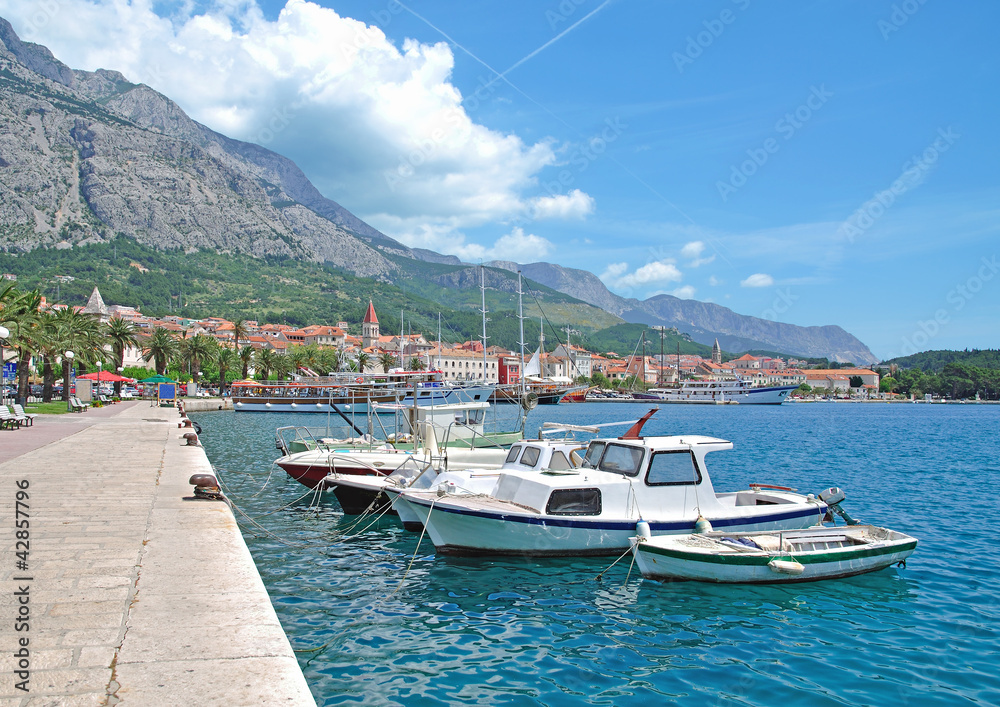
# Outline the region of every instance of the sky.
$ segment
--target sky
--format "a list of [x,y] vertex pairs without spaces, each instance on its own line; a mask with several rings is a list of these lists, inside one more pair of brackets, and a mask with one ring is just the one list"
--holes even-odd
[[61,61],[76,69],[113,68],[166,94],[197,120],[228,136],[260,144],[295,160],[322,193],[400,242],[479,261],[551,262],[594,272],[614,293],[642,299],[662,293],[724,305],[742,314],[805,326],[837,324],[858,337],[883,359],[929,349],[1000,348],[1000,141],[997,134],[1000,79],[1000,4],[986,0],[871,0],[816,2],[725,0],[696,3],[659,0],[483,0],[478,2],[321,0],[0,0],[0,12],[24,40],[47,45]]

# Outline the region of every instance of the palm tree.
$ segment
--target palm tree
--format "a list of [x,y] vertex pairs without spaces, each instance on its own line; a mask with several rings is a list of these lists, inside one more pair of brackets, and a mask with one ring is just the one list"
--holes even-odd
[[234,350],[226,346],[220,346],[216,353],[214,361],[219,371],[219,389],[221,397],[225,397],[226,389],[226,375],[231,368],[237,363],[238,357]]
[[249,369],[251,365],[254,351],[252,346],[248,345],[239,350],[238,355],[241,365],[241,371],[242,379],[247,379],[249,375]]
[[385,374],[388,374],[391,368],[396,365],[396,358],[392,353],[386,352],[381,352],[378,357],[378,364],[382,367]]
[[423,371],[425,367],[424,361],[418,357],[415,356],[410,360],[408,368],[412,371]]
[[63,358],[63,400],[68,400],[70,393],[70,373],[74,362],[77,358],[88,365],[104,358],[104,337],[99,320],[92,315],[80,313],[71,306],[54,313],[54,336],[53,347],[55,351],[72,351],[75,356],[73,361]]
[[371,356],[363,351],[362,351],[357,354],[356,361],[357,369],[358,373],[363,374],[371,359]]
[[[114,317],[109,320],[106,331],[111,343],[112,350],[117,368],[123,368],[125,352],[129,347],[135,347],[139,344],[137,338],[138,328],[131,322],[119,317]],[[116,396],[121,396],[121,381],[115,381],[114,390]]]
[[[240,350],[240,341],[248,339],[249,333],[249,328],[245,320],[241,318],[233,322],[233,332],[235,340],[235,346],[236,350]],[[244,379],[246,376],[244,373]]]
[[262,380],[267,381],[269,377],[270,373],[274,366],[276,356],[273,350],[265,348],[256,351],[254,366],[261,375]]
[[183,355],[190,365],[190,372],[194,380],[197,382],[202,362],[210,360],[215,352],[216,342],[211,338],[203,334],[197,334],[183,342],[182,348]]
[[8,340],[17,352],[18,360],[17,400],[22,403],[27,399],[29,380],[29,365],[32,355],[40,351],[43,344],[42,317],[39,311],[41,296],[38,290],[22,293],[12,286],[7,286],[0,294],[0,321],[10,332]]
[[273,369],[279,381],[280,380],[285,380],[291,368],[291,363],[287,355],[275,355],[274,360]]
[[165,329],[157,328],[142,347],[145,361],[154,360],[155,369],[157,374],[164,374],[169,361],[179,353],[180,345],[177,339]]

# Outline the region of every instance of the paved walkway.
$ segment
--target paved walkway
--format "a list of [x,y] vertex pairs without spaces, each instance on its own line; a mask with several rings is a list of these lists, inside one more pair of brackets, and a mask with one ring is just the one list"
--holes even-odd
[[[228,506],[221,502],[191,500],[190,474],[211,471],[202,448],[183,446],[176,411],[139,402],[119,404],[85,413],[38,417],[34,427],[0,432],[0,624],[0,705],[315,705]],[[28,515],[28,555],[16,555],[17,491],[27,491],[20,510]]]

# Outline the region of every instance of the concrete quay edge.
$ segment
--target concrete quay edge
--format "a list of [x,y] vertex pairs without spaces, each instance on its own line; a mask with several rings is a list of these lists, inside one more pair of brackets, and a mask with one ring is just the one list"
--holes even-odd
[[[0,524],[4,538],[0,550],[0,705],[312,705],[316,705],[229,506],[224,502],[193,499],[189,476],[212,471],[202,447],[186,445],[176,409],[153,407],[146,401],[118,404],[98,417],[87,414],[38,417],[33,427],[0,431],[0,444],[42,431],[40,446],[0,462]],[[29,548],[25,570],[19,568],[14,535],[18,509],[28,514]],[[20,639],[28,639],[28,691],[18,689]],[[26,629],[15,630],[25,595],[27,599]],[[27,491],[26,508],[16,506],[16,491]]]

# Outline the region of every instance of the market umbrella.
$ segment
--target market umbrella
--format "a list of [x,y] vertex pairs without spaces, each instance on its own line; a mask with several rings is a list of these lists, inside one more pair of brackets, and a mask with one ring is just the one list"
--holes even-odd
[[134,382],[133,378],[124,377],[112,372],[95,372],[93,373],[83,374],[75,376],[77,379],[98,380],[103,383],[108,382]]

